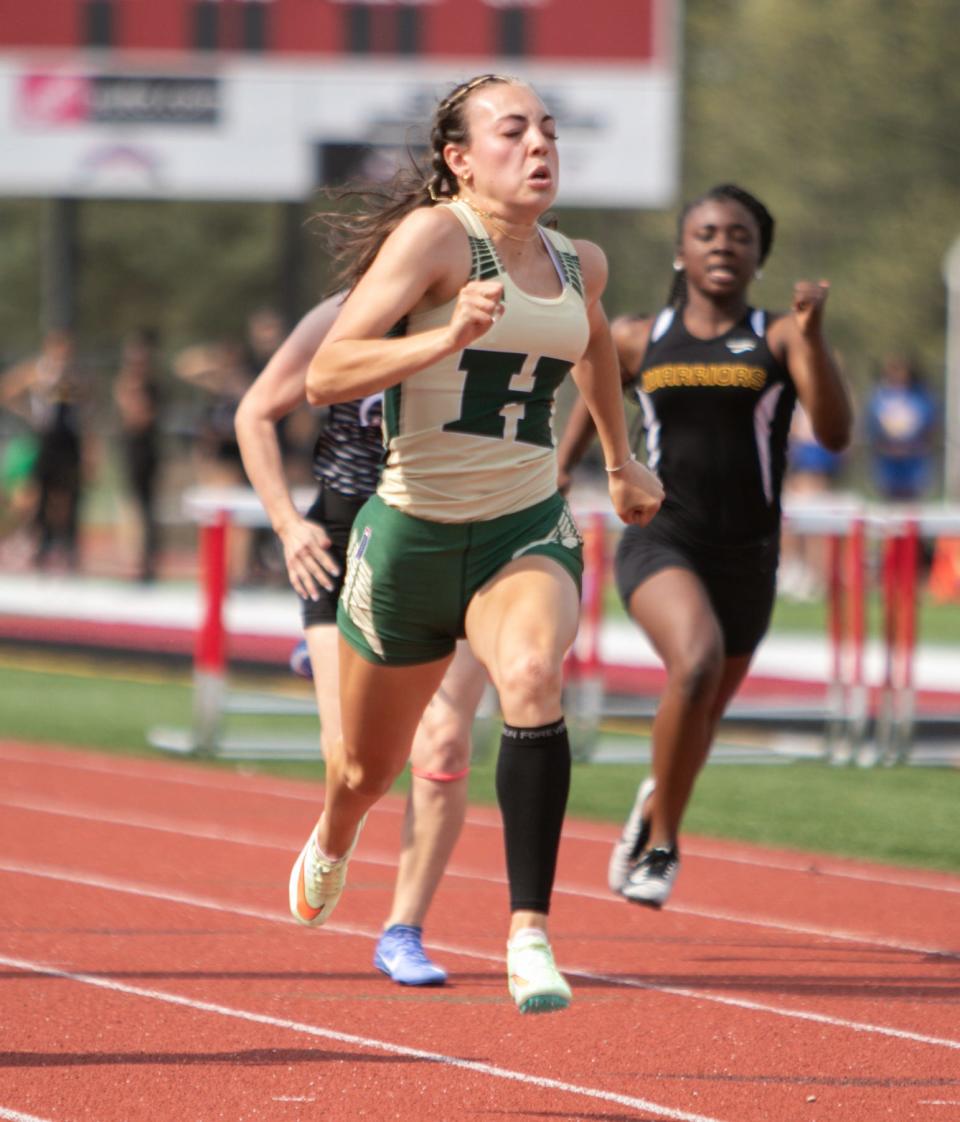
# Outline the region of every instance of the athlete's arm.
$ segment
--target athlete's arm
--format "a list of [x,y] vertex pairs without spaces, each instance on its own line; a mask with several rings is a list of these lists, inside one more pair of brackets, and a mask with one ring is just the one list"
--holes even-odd
[[331,542],[321,526],[302,517],[295,507],[285,476],[276,426],[278,421],[304,403],[306,373],[310,360],[335,320],[343,297],[335,296],[318,305],[304,316],[242,398],[236,413],[235,428],[245,470],[282,544],[288,575],[292,585],[302,597],[316,599],[321,586],[328,589],[333,587],[329,574],[338,572],[337,562],[326,552]]
[[601,250],[591,242],[577,242],[576,246],[583,272],[590,335],[586,350],[576,368],[576,383],[596,426],[608,473],[608,485],[615,510],[622,521],[644,524],[654,516],[663,499],[663,490],[656,476],[633,458],[630,452],[618,359],[601,300],[607,277],[607,262]]
[[827,282],[799,281],[794,287],[791,312],[773,323],[770,329],[769,340],[773,350],[784,362],[794,382],[800,402],[807,413],[816,439],[828,450],[836,452],[843,450],[849,444],[853,417],[851,400],[846,385],[823,335],[823,317],[829,286]]
[[[503,285],[498,281],[469,281],[470,259],[468,240],[457,218],[443,207],[419,208],[406,216],[385,241],[372,264],[350,294],[335,325],[312,360],[307,377],[307,398],[313,405],[340,402],[382,391],[445,357],[462,350],[488,331],[502,311]],[[405,337],[383,338],[407,314],[443,304],[456,296],[456,304],[448,325]]]
[[[583,398],[578,396],[572,408],[558,446],[559,487],[564,492],[569,486],[571,472],[581,460],[595,437],[596,429],[592,416]],[[610,329],[619,362],[621,382],[624,386],[635,377],[647,345],[652,320],[619,317],[612,322]],[[579,380],[579,371],[576,365],[572,371],[575,382]]]

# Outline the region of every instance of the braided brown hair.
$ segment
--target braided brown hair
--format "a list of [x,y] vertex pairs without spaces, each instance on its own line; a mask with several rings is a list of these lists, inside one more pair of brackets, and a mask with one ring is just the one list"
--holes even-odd
[[[698,198],[686,204],[678,216],[677,227],[677,245],[681,243],[686,219],[692,211],[707,201],[733,201],[744,207],[751,215],[757,224],[759,239],[759,266],[765,262],[772,247],[775,225],[775,220],[763,203],[750,193],[737,185],[728,183],[715,186]],[[687,282],[685,270],[677,269],[674,274],[665,306],[679,308],[687,302]]]
[[407,214],[420,207],[429,207],[454,197],[458,191],[458,181],[446,163],[443,153],[446,144],[465,144],[468,139],[465,107],[470,94],[486,85],[518,83],[519,79],[487,72],[458,85],[439,102],[435,111],[430,132],[429,170],[422,169],[410,153],[410,166],[399,170],[387,184],[354,185],[333,194],[336,199],[359,199],[360,209],[352,214],[325,213],[318,216],[330,232],[334,270],[330,292],[352,289],[371,265],[383,243]]

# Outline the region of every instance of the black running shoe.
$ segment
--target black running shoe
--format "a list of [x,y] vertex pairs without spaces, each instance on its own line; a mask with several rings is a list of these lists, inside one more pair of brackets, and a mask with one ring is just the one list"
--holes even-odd
[[626,883],[621,891],[623,896],[636,903],[656,908],[662,907],[669,897],[679,869],[680,860],[677,846],[653,848],[644,853],[631,871]]
[[646,814],[647,805],[655,787],[655,783],[652,777],[648,777],[639,786],[634,805],[622,831],[622,835],[613,848],[608,867],[608,883],[612,892],[621,893],[626,885],[631,871],[638,860],[648,841],[650,826],[649,819]]

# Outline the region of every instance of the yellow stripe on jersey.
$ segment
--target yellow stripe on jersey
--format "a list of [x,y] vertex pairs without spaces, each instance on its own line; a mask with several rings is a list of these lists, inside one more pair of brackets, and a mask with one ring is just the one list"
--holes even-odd
[[767,380],[767,370],[755,365],[735,364],[697,364],[676,363],[655,365],[642,373],[642,391],[649,394],[663,388],[710,386],[753,389],[759,391],[763,388]]

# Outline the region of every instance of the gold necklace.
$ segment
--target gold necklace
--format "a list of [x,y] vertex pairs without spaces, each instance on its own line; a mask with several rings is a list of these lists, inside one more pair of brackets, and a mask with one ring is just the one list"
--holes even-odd
[[473,202],[459,195],[452,196],[452,201],[460,201],[464,203],[479,217],[490,223],[496,232],[509,239],[525,244],[534,240],[539,234],[539,226],[535,223],[531,233],[526,236],[514,235],[504,228],[493,214],[476,206]]

